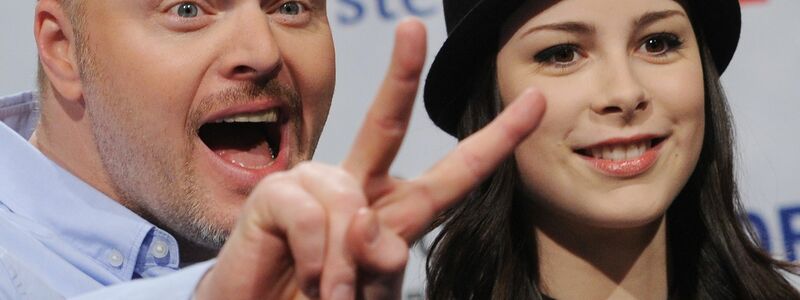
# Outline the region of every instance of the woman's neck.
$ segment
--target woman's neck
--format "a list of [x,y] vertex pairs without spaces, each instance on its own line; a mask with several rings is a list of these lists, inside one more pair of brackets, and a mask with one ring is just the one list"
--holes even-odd
[[666,232],[665,221],[663,217],[656,221],[638,228],[622,229],[601,229],[567,225],[562,222],[554,226],[540,225],[535,228],[538,247],[540,279],[542,287],[546,294],[559,300],[568,299],[666,299],[668,290]]

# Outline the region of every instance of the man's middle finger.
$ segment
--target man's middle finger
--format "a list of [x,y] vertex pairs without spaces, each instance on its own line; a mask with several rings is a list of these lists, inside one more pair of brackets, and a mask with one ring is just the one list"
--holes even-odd
[[359,184],[351,175],[341,168],[312,162],[307,162],[296,167],[293,171],[301,178],[302,184],[309,193],[325,208],[326,216],[327,244],[326,242],[322,276],[319,288],[324,299],[352,299],[357,281],[357,267],[345,243],[347,230],[352,218],[359,209],[367,206],[367,201]]

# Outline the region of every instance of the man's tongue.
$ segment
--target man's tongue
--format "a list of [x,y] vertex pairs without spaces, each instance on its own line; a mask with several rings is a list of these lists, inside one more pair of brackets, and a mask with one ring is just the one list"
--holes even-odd
[[266,138],[266,126],[262,123],[255,123],[229,124],[222,123],[220,124],[209,124],[201,128],[200,135],[203,140],[210,149],[224,160],[233,164],[246,168],[255,169],[267,167],[274,161],[274,154]]
[[238,149],[234,148],[222,149],[211,149],[218,155],[227,161],[245,168],[256,169],[269,166],[273,160],[273,154],[269,146],[265,141],[254,147],[249,149]]

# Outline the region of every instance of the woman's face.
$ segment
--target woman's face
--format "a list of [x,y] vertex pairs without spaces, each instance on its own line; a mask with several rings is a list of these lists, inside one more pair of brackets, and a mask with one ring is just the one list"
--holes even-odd
[[539,128],[517,148],[515,155],[526,191],[535,199],[541,217],[557,221],[569,220],[593,227],[612,228],[627,228],[644,225],[660,218],[685,184],[696,165],[703,141],[704,123],[704,91],[701,61],[694,33],[686,12],[679,3],[671,0],[564,0],[560,1],[529,1],[505,24],[503,44],[497,58],[497,79],[501,97],[506,104],[531,85],[540,89],[547,99],[547,111]]

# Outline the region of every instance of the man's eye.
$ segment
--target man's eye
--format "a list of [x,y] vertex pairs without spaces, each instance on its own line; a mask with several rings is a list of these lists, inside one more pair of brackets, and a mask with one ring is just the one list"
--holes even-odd
[[177,5],[173,9],[175,14],[183,18],[194,18],[198,16],[201,12],[201,11],[197,4],[189,2],[185,2]]
[[559,65],[566,65],[570,64],[574,62],[578,59],[580,55],[575,45],[558,45],[544,50],[535,55],[534,58],[537,62],[546,64]]
[[305,9],[300,3],[296,2],[288,2],[283,4],[279,7],[278,11],[280,14],[289,15],[298,15],[302,13]]
[[644,51],[649,54],[659,56],[675,50],[681,47],[684,43],[678,37],[672,34],[666,33],[663,33],[655,35],[646,38],[640,48],[640,50]]

